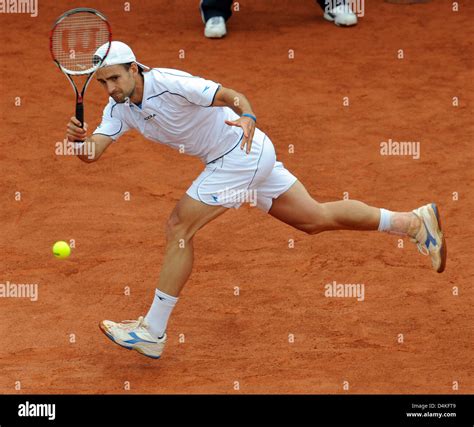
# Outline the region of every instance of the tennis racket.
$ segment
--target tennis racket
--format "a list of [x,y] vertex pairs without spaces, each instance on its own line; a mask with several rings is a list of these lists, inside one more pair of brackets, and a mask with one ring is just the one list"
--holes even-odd
[[[50,34],[50,50],[53,59],[60,69],[66,76],[74,89],[76,96],[76,109],[75,116],[84,126],[84,95],[91,78],[106,58],[110,49],[112,38],[111,27],[105,16],[97,10],[89,8],[76,8],[66,12],[58,18],[54,24]],[[97,49],[104,45],[106,46],[105,55],[95,56]],[[82,89],[79,93],[78,87],[72,77],[81,77],[77,80],[83,80]]]

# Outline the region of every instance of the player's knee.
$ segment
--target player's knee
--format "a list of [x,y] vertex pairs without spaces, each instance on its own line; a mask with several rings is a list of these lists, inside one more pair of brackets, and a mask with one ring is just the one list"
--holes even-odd
[[172,215],[168,220],[166,226],[166,237],[168,242],[184,241],[188,241],[192,239],[194,233],[192,231],[189,226],[180,220],[176,215]]

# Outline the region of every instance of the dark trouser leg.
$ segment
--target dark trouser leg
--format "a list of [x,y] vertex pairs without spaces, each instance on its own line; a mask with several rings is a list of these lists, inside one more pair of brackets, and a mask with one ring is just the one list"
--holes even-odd
[[316,1],[324,12],[326,10],[326,6],[329,10],[331,9],[342,4],[344,4],[347,2],[344,0],[316,0]]
[[323,11],[325,10],[326,4],[326,0],[317,0],[317,2]]
[[231,17],[232,13],[231,7],[234,0],[202,0],[200,6],[204,21],[207,22],[210,18],[218,16],[222,16],[226,21]]

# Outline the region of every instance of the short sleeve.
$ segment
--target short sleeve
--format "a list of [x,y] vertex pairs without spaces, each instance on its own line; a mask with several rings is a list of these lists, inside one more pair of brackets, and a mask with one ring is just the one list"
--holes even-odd
[[220,84],[216,82],[175,70],[163,71],[160,70],[165,78],[161,79],[160,83],[165,86],[166,90],[173,94],[180,96],[189,102],[200,106],[207,107],[211,106],[214,100],[216,93],[220,86]]
[[100,134],[105,135],[111,137],[115,141],[127,131],[130,129],[121,119],[117,117],[117,111],[114,112],[114,108],[117,104],[108,103],[103,112],[102,121],[93,133],[94,134]]

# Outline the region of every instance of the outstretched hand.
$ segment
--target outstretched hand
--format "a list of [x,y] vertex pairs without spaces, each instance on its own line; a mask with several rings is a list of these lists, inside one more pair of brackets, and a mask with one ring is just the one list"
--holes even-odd
[[251,150],[252,143],[256,125],[254,120],[249,117],[243,116],[236,120],[232,121],[226,120],[225,123],[230,126],[242,127],[244,133],[240,147],[242,149],[246,148],[246,153],[249,154]]

